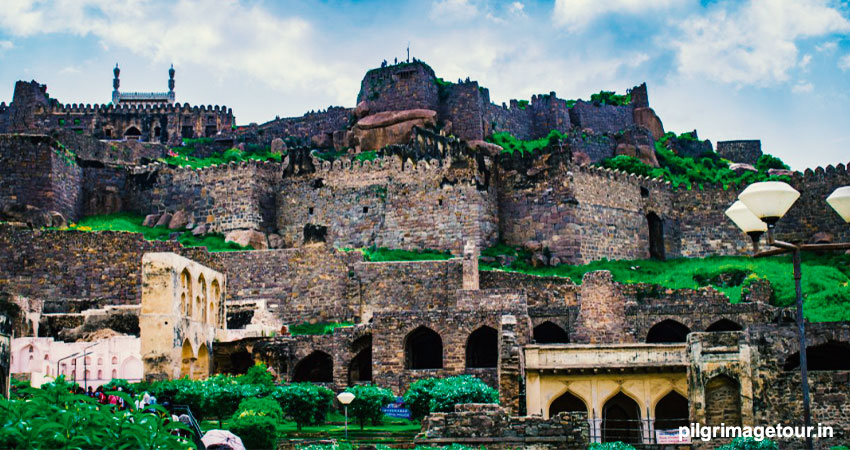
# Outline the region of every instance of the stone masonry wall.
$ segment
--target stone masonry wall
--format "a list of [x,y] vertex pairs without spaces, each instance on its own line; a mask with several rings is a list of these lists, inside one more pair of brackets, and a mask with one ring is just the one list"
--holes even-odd
[[574,330],[570,330],[570,342],[579,343],[613,344],[620,343],[636,342],[636,339],[626,320],[625,307],[625,298],[622,293],[619,286],[612,282],[611,273],[606,271],[597,271],[584,274],[581,290],[581,299],[580,310]]
[[371,113],[415,109],[427,109],[437,111],[439,106],[438,91],[434,72],[428,65],[421,62],[402,63],[368,71],[361,82],[361,88],[357,98],[357,103],[367,101]]
[[744,163],[754,165],[762,154],[761,145],[760,140],[737,140],[735,141],[721,141],[717,142],[716,151],[721,157],[737,163]]
[[298,117],[279,118],[265,123],[258,127],[258,131],[262,131],[261,141],[267,143],[278,137],[283,138],[290,136],[309,139],[313,137],[332,133],[339,130],[344,130],[349,124],[349,117],[352,112],[352,108],[330,107],[327,110],[311,113]]
[[168,167],[158,163],[133,169],[131,176],[129,209],[140,214],[175,212],[183,209],[192,216],[196,224],[206,224],[209,231],[224,233],[236,229],[270,230],[274,225],[275,188],[282,169],[280,164],[255,161],[246,161],[197,169]]
[[451,133],[465,140],[481,140],[487,135],[482,125],[483,108],[487,105],[482,98],[478,83],[473,81],[439,86],[440,107],[439,114],[441,120],[452,122]]
[[489,170],[489,162],[485,161],[483,168],[473,159],[464,159],[456,165],[450,159],[438,160],[403,161],[397,156],[386,156],[371,162],[343,161],[321,164],[315,173],[283,179],[278,197],[277,227],[287,245],[296,246],[305,243],[305,226],[326,227],[325,241],[339,247],[364,247],[373,245],[391,248],[449,250],[459,255],[466,240],[474,240],[481,248],[495,243],[497,224],[494,182],[483,186],[479,185],[480,172]]
[[632,105],[622,106],[603,105],[599,106],[579,100],[569,111],[570,118],[572,124],[582,129],[588,128],[599,134],[604,133],[615,133],[628,127],[634,124]]
[[80,214],[82,170],[76,163],[72,154],[59,147],[55,140],[47,136],[29,135],[2,135],[0,139],[0,166],[3,172],[0,178],[0,208],[4,205],[30,205],[48,211],[57,211],[70,220],[76,220]]

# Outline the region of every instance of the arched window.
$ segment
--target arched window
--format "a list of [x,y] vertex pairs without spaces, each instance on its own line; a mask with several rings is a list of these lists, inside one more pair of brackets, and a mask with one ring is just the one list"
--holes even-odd
[[466,348],[466,367],[471,368],[495,368],[498,364],[498,334],[496,330],[488,326],[482,326],[471,333],[467,341]]
[[191,377],[192,373],[192,366],[195,360],[194,351],[190,343],[187,338],[183,343],[181,351],[181,369],[180,374],[181,378],[184,377]]
[[655,423],[654,428],[657,430],[666,430],[677,429],[681,426],[688,426],[690,422],[689,419],[689,413],[688,400],[676,391],[672,391],[656,403],[655,410]]
[[650,258],[660,260],[665,260],[664,234],[663,221],[660,217],[653,212],[651,212],[646,217],[648,226],[649,242],[649,248]]
[[219,318],[218,306],[221,301],[221,291],[220,286],[218,280],[213,280],[211,286],[212,293],[212,297],[209,306],[209,315],[210,323],[214,326],[219,326],[220,323]]
[[207,303],[207,288],[205,279],[203,275],[200,275],[198,279],[199,294],[196,298],[196,302],[194,306],[195,310],[195,315],[192,316],[196,320],[204,322],[206,321],[206,310],[205,306]]
[[126,139],[131,140],[140,140],[141,136],[141,132],[137,127],[133,126],[131,126],[125,131],[124,136]]
[[632,444],[637,443],[641,443],[641,434],[640,409],[637,403],[631,398],[620,392],[605,403],[603,407],[602,442],[611,442],[620,441]]
[[667,319],[653,326],[649,331],[646,340],[647,343],[681,343],[686,342],[686,338],[690,331],[688,327],[676,321],[669,319]]
[[420,326],[408,334],[405,340],[405,367],[408,369],[438,369],[443,367],[443,351],[442,340],[436,332],[424,326]]
[[359,382],[368,382],[372,380],[372,338],[371,334],[367,334],[354,341],[351,346],[351,350],[356,353],[349,365],[349,385]]
[[582,412],[587,413],[587,408],[585,403],[579,398],[570,392],[566,392],[554,400],[549,407],[549,416],[550,418],[561,412]]
[[741,331],[743,328],[737,323],[727,319],[720,319],[709,326],[706,330],[708,332],[720,332],[737,331]]
[[[840,342],[830,341],[820,345],[807,347],[806,358],[807,356],[807,369],[810,371],[835,370],[850,370],[850,344]],[[799,370],[800,362],[799,352],[795,352],[787,358],[783,368],[787,371],[792,370]]]
[[192,280],[188,269],[184,269],[181,273],[180,277],[181,289],[181,312],[187,317],[191,317],[192,313],[192,301],[193,297],[192,288]]
[[90,356],[86,356],[85,359],[85,363],[86,365],[90,365],[92,362],[91,358]]
[[111,362],[113,365],[117,365],[118,364],[118,360],[117,356],[112,356]]
[[542,344],[569,343],[569,337],[567,333],[564,329],[550,321],[546,321],[533,328],[533,337],[536,343]]
[[725,375],[719,375],[708,381],[705,386],[705,405],[706,425],[711,426],[718,426],[722,423],[728,426],[741,426],[741,420],[740,386],[737,381]]
[[330,355],[321,351],[315,351],[299,361],[294,368],[293,381],[298,382],[319,382],[328,383],[333,382],[333,361]]
[[97,378],[98,380],[102,380],[103,378],[103,371],[99,369],[97,372]]
[[117,369],[112,369],[111,374],[111,379],[117,379],[118,377],[117,373]]
[[100,366],[104,365],[103,364],[103,358],[101,357],[99,357],[97,361],[97,364]]

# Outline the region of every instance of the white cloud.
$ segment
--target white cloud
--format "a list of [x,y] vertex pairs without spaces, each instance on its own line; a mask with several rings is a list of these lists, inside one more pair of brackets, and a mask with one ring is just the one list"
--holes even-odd
[[518,1],[515,1],[508,6],[508,12],[517,16],[526,17],[526,14],[524,10],[525,6],[524,4]]
[[77,74],[81,73],[80,69],[74,66],[68,66],[59,70],[59,74],[69,75],[70,74]]
[[40,34],[59,33],[96,37],[104,48],[125,48],[156,62],[180,64],[197,64],[215,74],[236,73],[260,80],[272,88],[285,89],[322,86],[324,90],[335,92],[340,100],[349,98],[351,82],[345,76],[354,76],[335,59],[322,55],[319,48],[321,37],[309,22],[298,17],[277,17],[259,4],[243,5],[237,0],[222,0],[213,7],[205,0],[152,1],[136,0],[117,2],[110,0],[58,0],[54,2],[22,0],[0,8],[0,28],[11,35],[27,37]]
[[452,21],[460,21],[472,19],[479,14],[478,6],[472,3],[468,0],[440,0],[433,3],[431,10],[429,14],[430,18],[435,20]]
[[14,46],[12,42],[7,40],[0,40],[0,52],[6,51],[12,49]]
[[843,71],[850,71],[850,54],[847,54],[840,58],[838,63],[838,67]]
[[828,6],[825,0],[752,0],[736,8],[725,3],[713,5],[707,14],[692,16],[680,22],[680,37],[673,44],[678,54],[678,70],[687,75],[700,75],[718,81],[730,83],[767,84],[788,80],[788,71],[798,65],[796,40],[804,38],[822,36],[850,31],[850,22],[837,10]]
[[828,41],[822,43],[815,46],[816,51],[820,53],[830,53],[836,50],[838,45],[838,40],[832,40]]
[[591,0],[556,0],[553,12],[553,19],[555,24],[563,27],[572,32],[578,32],[583,30],[599,17],[615,13],[638,14],[655,11],[687,3],[687,0],[609,0],[605,1]]
[[811,54],[806,54],[801,57],[799,64],[799,67],[805,69],[807,68],[810,63],[812,59],[812,58]]
[[800,81],[792,87],[792,92],[796,94],[807,93],[811,92],[814,88],[813,84],[809,82]]

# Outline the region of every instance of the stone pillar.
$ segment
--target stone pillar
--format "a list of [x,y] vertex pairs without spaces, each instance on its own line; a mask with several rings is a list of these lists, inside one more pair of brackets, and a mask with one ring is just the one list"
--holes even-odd
[[521,350],[517,335],[517,318],[513,315],[501,315],[500,330],[499,355],[498,378],[500,398],[500,404],[507,408],[511,414],[519,414],[519,401],[521,366],[520,354]]
[[610,271],[594,271],[584,275],[581,287],[581,295],[580,308],[574,333],[570,337],[570,343],[592,343],[607,344],[635,342],[634,336],[625,332],[628,328],[625,315],[625,299],[619,287],[613,280]]
[[479,257],[479,251],[475,241],[470,240],[466,242],[463,254],[463,290],[479,290],[479,271],[478,267]]

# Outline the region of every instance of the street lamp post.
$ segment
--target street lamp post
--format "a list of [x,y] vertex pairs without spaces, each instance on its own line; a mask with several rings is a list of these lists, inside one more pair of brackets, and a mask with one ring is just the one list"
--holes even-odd
[[340,402],[340,403],[344,405],[345,413],[345,437],[348,441],[348,416],[347,409],[348,405],[355,399],[355,394],[346,391],[338,394],[337,398]]
[[75,352],[75,353],[59,359],[56,364],[57,365],[56,378],[58,378],[59,374],[59,372],[60,362],[74,357],[80,354],[78,353],[80,352]]
[[[799,360],[800,364],[804,419],[807,431],[811,425],[810,400],[807,367],[805,325],[803,314],[803,302],[801,280],[801,251],[827,251],[850,249],[850,243],[806,244],[796,244],[774,239],[774,229],[776,224],[787,212],[801,194],[785,182],[770,181],[752,184],[739,194],[738,200],[725,213],[740,229],[751,237],[754,249],[754,257],[762,257],[787,253],[792,253],[796,298],[796,321],[799,337]],[[850,223],[850,186],[837,188],[825,201],[841,216],[844,221]],[[767,232],[767,244],[775,249],[759,251],[758,240],[765,231]],[[808,449],[813,449],[813,441],[807,432],[806,439]]]

